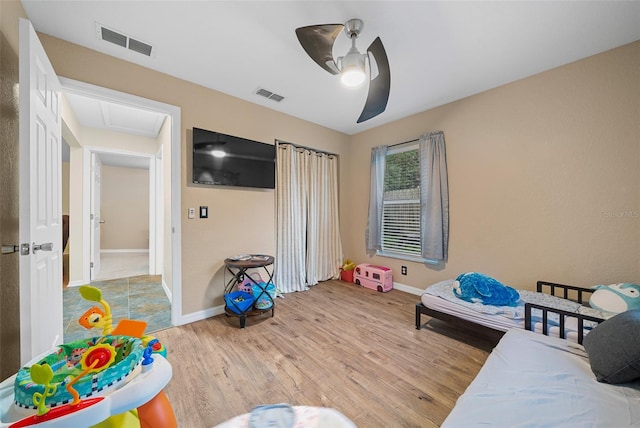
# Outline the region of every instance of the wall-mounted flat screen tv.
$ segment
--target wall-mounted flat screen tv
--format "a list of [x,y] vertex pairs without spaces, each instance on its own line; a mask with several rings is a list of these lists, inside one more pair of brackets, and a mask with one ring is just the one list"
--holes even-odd
[[193,183],[209,185],[236,186],[241,187],[275,189],[275,161],[276,153],[275,145],[268,144],[193,127]]

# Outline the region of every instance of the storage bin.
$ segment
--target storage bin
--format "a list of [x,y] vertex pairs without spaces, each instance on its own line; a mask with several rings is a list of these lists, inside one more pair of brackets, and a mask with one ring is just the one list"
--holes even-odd
[[243,291],[235,291],[224,295],[226,306],[232,311],[237,314],[241,314],[245,312],[251,308],[254,303],[254,296],[250,294]]
[[342,270],[341,268],[340,276],[340,280],[348,282],[353,283],[354,270],[353,269],[349,270]]
[[273,300],[275,299],[276,289],[275,285],[272,283],[267,284],[263,282],[257,285],[255,284],[252,285],[253,295],[256,300],[255,301],[254,306],[258,309],[263,310],[270,309],[273,305]]

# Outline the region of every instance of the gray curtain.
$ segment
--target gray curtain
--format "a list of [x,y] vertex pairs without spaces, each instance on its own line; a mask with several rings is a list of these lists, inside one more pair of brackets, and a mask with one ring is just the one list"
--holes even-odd
[[385,163],[388,146],[379,146],[372,149],[370,175],[370,194],[368,218],[365,241],[366,243],[366,251],[371,255],[382,249],[382,221],[383,207],[384,183]]
[[421,232],[422,258],[442,261],[446,261],[448,256],[449,216],[449,203],[446,159],[444,134],[440,131],[421,136],[419,142],[420,149],[421,183]]

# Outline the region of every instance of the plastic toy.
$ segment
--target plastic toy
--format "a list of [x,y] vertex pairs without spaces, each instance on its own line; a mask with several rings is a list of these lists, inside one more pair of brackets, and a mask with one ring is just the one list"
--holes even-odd
[[100,290],[94,287],[82,286],[79,292],[87,300],[99,303],[102,307],[92,307],[80,317],[79,322],[83,327],[102,329],[102,336],[66,343],[34,359],[13,376],[0,383],[0,428],[17,428],[44,424],[48,428],[77,427],[116,428],[176,428],[177,424],[173,410],[163,390],[171,378],[172,370],[166,359],[166,349],[154,336],[144,336],[146,322],[133,320],[122,320],[113,330],[111,311]]
[[110,307],[102,298],[101,292],[98,288],[90,286],[79,286],[79,291],[83,298],[90,301],[94,301],[99,303],[104,307],[104,312],[96,307],[89,309],[80,319],[80,324],[87,328],[103,328],[102,334],[105,335],[111,334],[112,330],[112,319]]
[[353,279],[355,267],[356,267],[354,262],[348,259],[346,259],[340,269],[340,280],[348,282],[353,283]]
[[45,414],[49,411],[45,404],[46,398],[52,396],[57,389],[57,385],[51,385],[51,381],[53,378],[53,371],[49,365],[33,364],[30,369],[30,376],[35,384],[44,385],[44,393],[37,392],[33,394],[33,402],[37,407],[39,417]]
[[598,285],[591,288],[595,290],[590,298],[589,303],[591,307],[602,311],[614,313],[619,313],[634,309],[640,309],[640,285],[629,283],[620,283],[608,285]]
[[359,285],[381,292],[385,292],[390,291],[393,287],[393,278],[391,269],[387,267],[373,265],[364,263],[357,265],[354,272],[354,282]]
[[518,291],[511,287],[505,285],[493,278],[481,273],[471,272],[459,274],[454,283],[453,288],[454,294],[461,299],[473,303],[481,303],[486,305],[501,306],[517,306],[520,299]]

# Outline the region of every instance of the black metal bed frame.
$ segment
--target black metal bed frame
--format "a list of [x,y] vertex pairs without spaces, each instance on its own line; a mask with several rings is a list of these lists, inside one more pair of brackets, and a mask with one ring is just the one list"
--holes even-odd
[[[549,335],[548,320],[549,313],[554,313],[559,315],[559,321],[560,337],[565,337],[566,331],[565,320],[566,316],[578,319],[578,343],[581,344],[584,337],[583,329],[584,325],[584,321],[592,321],[598,323],[602,322],[602,319],[586,315],[551,308],[540,305],[529,303],[525,303],[525,330],[533,330],[531,312],[534,308],[542,311],[543,335]],[[504,334],[504,332],[469,321],[450,314],[429,308],[420,303],[416,304],[415,317],[416,329],[421,329],[422,325],[421,317],[423,314],[452,324],[464,330],[476,332],[483,334],[488,333],[494,333]],[[551,295],[585,304],[586,294],[590,295],[595,290],[575,286],[543,281],[537,281],[536,292],[546,292]]]

